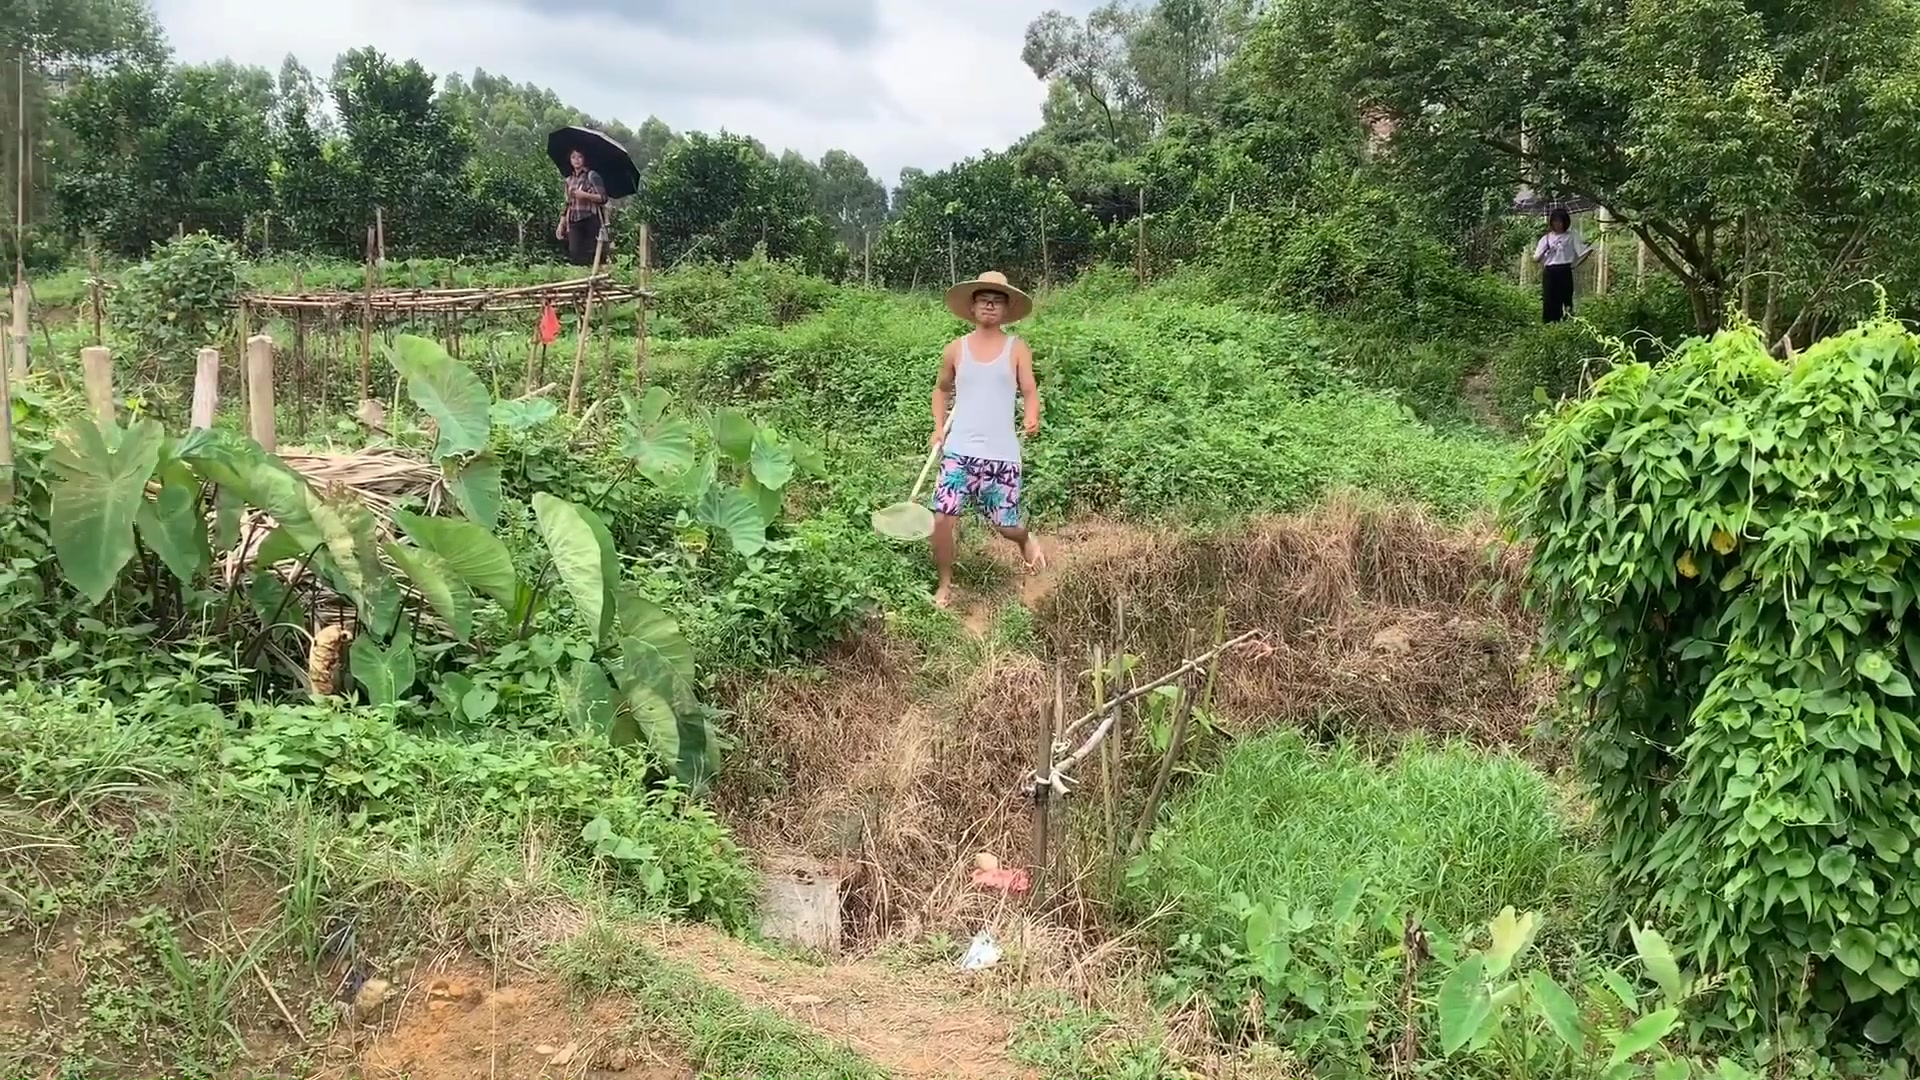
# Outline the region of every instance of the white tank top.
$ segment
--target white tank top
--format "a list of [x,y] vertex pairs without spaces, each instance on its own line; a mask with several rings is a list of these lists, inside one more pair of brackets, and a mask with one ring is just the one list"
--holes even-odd
[[951,426],[945,445],[945,453],[1015,464],[1020,462],[1020,446],[1014,419],[1018,387],[1012,357],[1015,338],[1008,334],[1006,344],[997,358],[987,361],[976,360],[971,351],[969,338],[962,338],[956,369],[954,400],[951,409]]

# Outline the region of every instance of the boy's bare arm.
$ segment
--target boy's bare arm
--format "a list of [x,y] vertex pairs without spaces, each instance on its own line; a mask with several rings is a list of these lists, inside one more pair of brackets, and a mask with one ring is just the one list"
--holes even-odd
[[949,343],[943,351],[941,366],[931,397],[931,407],[933,422],[933,431],[930,437],[930,445],[938,445],[944,432],[957,376],[955,365],[957,351],[956,343]]
[[1033,435],[1039,430],[1041,411],[1041,401],[1033,368],[1033,359],[1030,348],[1025,341],[1017,341],[1015,350],[1019,388],[1025,404],[1025,411],[1023,428],[1026,434]]

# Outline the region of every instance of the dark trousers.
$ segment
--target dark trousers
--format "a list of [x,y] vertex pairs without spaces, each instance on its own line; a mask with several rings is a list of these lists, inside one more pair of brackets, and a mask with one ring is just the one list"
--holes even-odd
[[592,267],[601,228],[601,222],[598,216],[581,219],[569,219],[567,226],[567,240],[569,259],[572,264]]
[[1574,295],[1574,266],[1570,265],[1544,265],[1542,274],[1543,322],[1550,323],[1561,321],[1572,312]]

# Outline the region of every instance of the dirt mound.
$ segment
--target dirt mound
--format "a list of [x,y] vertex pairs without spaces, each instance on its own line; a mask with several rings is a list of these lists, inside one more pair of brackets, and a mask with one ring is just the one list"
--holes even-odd
[[419,1080],[686,1080],[694,1074],[683,1062],[654,1050],[631,1031],[632,1006],[613,999],[586,1001],[571,996],[562,986],[538,979],[502,985],[483,966],[462,964],[419,979],[406,988],[393,990],[379,1013],[358,1030],[341,1036],[354,1040],[354,1065],[334,1071],[333,1076]]
[[[1148,675],[1168,670],[1209,634],[1215,608],[1224,604],[1229,632],[1262,628],[1266,642],[1220,665],[1216,710],[1238,729],[1280,721],[1362,732],[1436,731],[1493,743],[1521,742],[1550,689],[1525,668],[1534,628],[1517,604],[1521,559],[1496,545],[1490,530],[1454,530],[1412,512],[1340,502],[1308,516],[1265,520],[1224,532],[1161,531],[1087,521],[1049,536],[1050,569],[1013,587],[1035,611],[1046,652],[1062,660],[1075,716],[1088,704],[1078,675],[1094,642],[1112,647],[1125,609],[1125,649],[1142,657]],[[989,850],[1011,865],[1025,865],[1032,834],[1029,803],[1016,789],[1034,765],[1054,673],[1049,662],[975,638],[959,664],[932,665],[876,630],[827,656],[823,673],[776,676],[731,694],[741,745],[719,797],[730,822],[745,842],[761,851],[800,850],[824,860],[846,878],[846,929],[855,943],[930,930],[971,931],[1002,921],[1001,899],[970,884],[974,853]],[[1071,873],[1056,872],[1070,927],[1091,923]],[[1123,785],[1151,772],[1153,755],[1142,745],[1129,748]],[[1121,791],[1122,812],[1138,812],[1138,791]]]
[[653,933],[652,943],[661,953],[698,970],[702,978],[759,1007],[765,1008],[840,1042],[902,1080],[1023,1080],[1036,1074],[1010,1062],[1007,1051],[1013,1027],[1006,1015],[971,1002],[958,972],[946,979],[921,971],[906,971],[869,962],[848,962],[817,966],[774,957],[707,927],[666,924]]
[[1486,528],[1452,529],[1406,507],[1377,508],[1339,500],[1308,516],[1265,519],[1224,532],[1168,532],[1064,566],[1036,612],[1051,653],[1080,657],[1095,643],[1111,643],[1124,608],[1126,647],[1157,671],[1185,656],[1191,633],[1204,640],[1216,607],[1225,606],[1229,631],[1261,628],[1265,647],[1222,667],[1219,706],[1228,716],[1260,722],[1275,720],[1352,732],[1427,730],[1493,744],[1521,743],[1551,689],[1526,667],[1536,626],[1519,605],[1523,560]]
[[903,647],[870,633],[829,656],[824,677],[778,675],[736,700],[737,726],[752,775],[721,786],[721,805],[738,837],[758,851],[797,849],[824,859],[847,880],[846,925],[854,939],[871,940],[894,930],[981,923],[998,901],[970,887],[966,876],[977,850],[1014,855],[1023,850],[1021,801],[1013,790],[1023,770],[1031,767],[1041,731],[1040,704],[1052,677],[1038,661],[1017,653],[988,658],[952,682],[917,691],[913,659]]

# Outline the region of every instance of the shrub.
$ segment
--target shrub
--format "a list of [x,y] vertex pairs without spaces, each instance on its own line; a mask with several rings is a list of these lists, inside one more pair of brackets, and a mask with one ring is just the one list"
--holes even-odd
[[1492,365],[1494,402],[1506,418],[1517,423],[1543,407],[1578,394],[1615,363],[1609,339],[1621,342],[1635,359],[1651,362],[1695,333],[1686,295],[1671,278],[1652,277],[1643,287],[1581,300],[1573,319],[1559,323],[1530,325],[1494,351]]
[[1532,545],[1530,598],[1543,612],[1547,646],[1568,672],[1569,708],[1584,716],[1577,757],[1613,841],[1611,854],[1622,895],[1659,912],[1685,955],[1727,981],[1723,1017],[1748,1029],[1810,1011],[1833,1023],[1835,1037],[1895,1045],[1910,1058],[1920,1051],[1920,879],[1911,872],[1920,832],[1914,752],[1920,749],[1920,639],[1911,622],[1920,584],[1920,441],[1911,430],[1920,384],[1920,339],[1889,320],[1813,344],[1791,367],[1773,360],[1751,329],[1692,340],[1664,364],[1626,363],[1601,378],[1588,399],[1563,407],[1538,434],[1503,501],[1517,539]]
[[231,332],[235,307],[241,293],[241,258],[232,244],[201,231],[157,246],[149,260],[130,268],[123,274],[115,296],[114,325],[127,334],[140,357],[182,361]]

